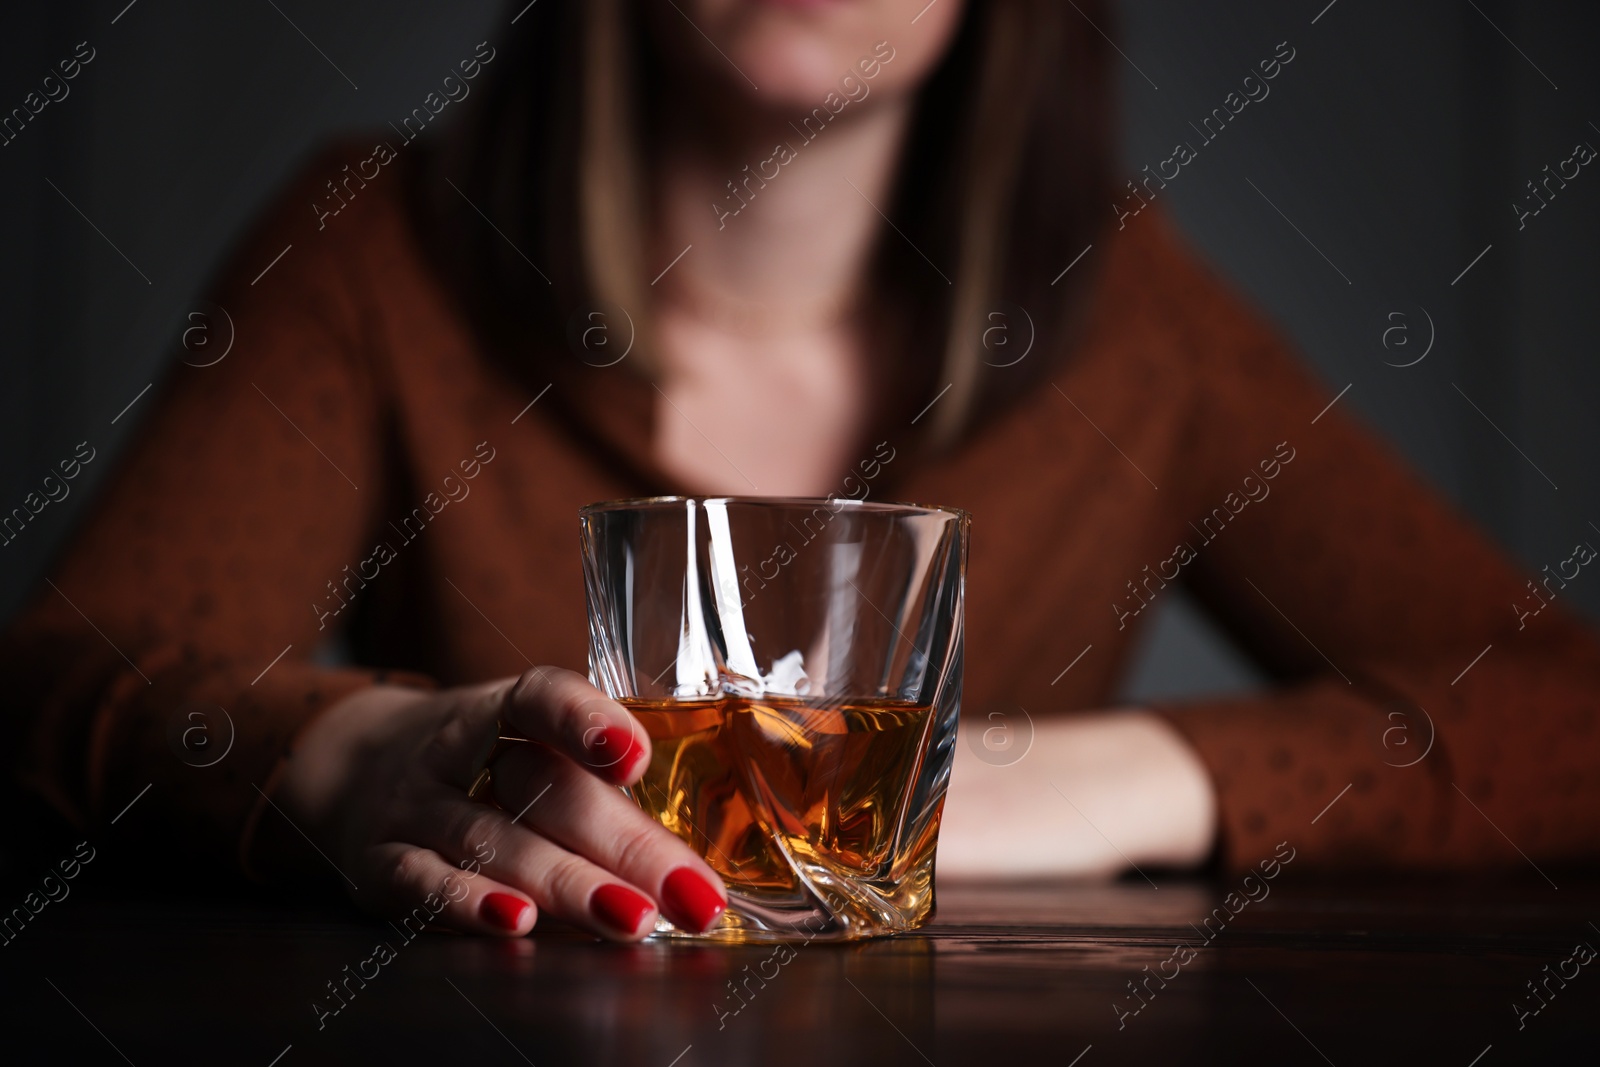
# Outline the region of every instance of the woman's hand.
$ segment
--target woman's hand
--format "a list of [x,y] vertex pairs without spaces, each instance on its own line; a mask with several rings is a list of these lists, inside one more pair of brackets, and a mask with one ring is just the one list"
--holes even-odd
[[1108,877],[1135,867],[1196,866],[1208,856],[1215,838],[1216,800],[1209,774],[1189,744],[1163,718],[1141,710],[1041,719],[1035,722],[1031,746],[1014,763],[984,756],[969,731],[983,731],[982,721],[963,722],[942,819],[937,858],[938,876],[1018,876],[1063,874]]
[[[649,739],[629,713],[572,671],[542,666],[516,679],[434,693],[380,686],[356,693],[324,712],[303,734],[273,800],[341,873],[357,903],[389,917],[416,914],[466,932],[520,936],[531,928],[539,911],[619,941],[636,940],[651,932],[658,910],[676,925],[697,932],[710,926],[727,903],[722,882],[685,843],[652,820],[615,787],[635,782],[649,761]],[[502,719],[508,732],[535,743],[512,745],[493,762],[493,795],[500,808],[466,796],[491,751]],[[288,857],[298,838],[278,834],[271,850]],[[299,841],[300,865],[319,862]]]

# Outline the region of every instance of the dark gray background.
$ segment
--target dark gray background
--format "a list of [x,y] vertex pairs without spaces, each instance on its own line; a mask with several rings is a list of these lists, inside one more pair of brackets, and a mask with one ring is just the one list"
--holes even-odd
[[[1543,167],[1566,158],[1580,139],[1600,147],[1600,70],[1593,58],[1600,16],[1593,4],[1356,0],[1140,1],[1121,12],[1128,174],[1157,161],[1283,40],[1297,51],[1264,101],[1248,106],[1161,195],[1193,240],[1295,338],[1342,403],[1362,414],[1531,570],[1567,557],[1576,541],[1600,536],[1600,492],[1589,472],[1600,443],[1594,408],[1600,382],[1591,336],[1600,227],[1600,166],[1588,167],[1520,233],[1511,205]],[[0,511],[9,511],[82,439],[101,452],[64,505],[52,505],[0,554],[0,617],[10,616],[39,578],[150,398],[111,423],[176,354],[178,329],[226,244],[313,144],[334,130],[380,127],[406,113],[509,15],[499,2],[244,0],[113,0],[103,3],[57,2],[0,23],[0,113],[7,113],[84,39],[98,51],[62,102],[49,105],[0,156],[0,314],[6,343],[0,363]],[[1180,596],[1166,600],[1125,694],[1131,699],[1255,685],[1252,669]],[[1600,578],[1579,578],[1563,596],[1600,616]],[[1438,330],[1430,356],[1406,370],[1385,365],[1414,358],[1427,338],[1423,307]],[[1406,314],[1412,345],[1386,351],[1382,336]],[[1454,286],[1450,282],[1489,244],[1492,249]]]

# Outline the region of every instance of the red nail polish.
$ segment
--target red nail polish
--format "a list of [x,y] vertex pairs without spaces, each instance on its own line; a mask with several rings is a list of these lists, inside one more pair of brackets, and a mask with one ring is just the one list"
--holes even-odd
[[600,729],[589,746],[591,765],[607,772],[619,779],[627,778],[643,749],[636,743],[630,730],[624,727],[613,726]]
[[614,929],[630,934],[636,933],[644,920],[654,909],[652,902],[637,892],[618,884],[607,884],[597,889],[591,899],[591,911],[602,923]]
[[531,906],[527,901],[507,893],[493,892],[485,895],[480,904],[480,917],[490,924],[506,931],[515,931],[519,929],[527,913],[531,910]]
[[670,873],[663,882],[663,903],[670,919],[677,924],[698,932],[707,930],[726,906],[726,901],[704,877],[688,867],[681,867]]

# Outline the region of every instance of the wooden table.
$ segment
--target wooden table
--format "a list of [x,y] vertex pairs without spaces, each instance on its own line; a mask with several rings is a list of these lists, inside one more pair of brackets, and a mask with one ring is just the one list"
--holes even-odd
[[[602,945],[561,929],[512,942],[429,934],[407,943],[391,928],[334,905],[312,907],[231,894],[183,895],[184,873],[142,892],[81,890],[47,909],[0,952],[4,1063],[138,1064],[229,1063],[290,1067],[313,1063],[631,1064],[666,1067],[712,1064],[1047,1064],[1082,1067],[1127,1063],[1424,1064],[1594,1063],[1600,1056],[1600,967],[1569,962],[1578,943],[1600,946],[1600,883],[1555,873],[1560,890],[1543,881],[1479,883],[1372,880],[1339,886],[1290,869],[1208,940],[1196,929],[1234,886],[1224,881],[956,885],[940,893],[938,920],[919,935],[844,945],[808,944],[777,962],[771,946]],[[319,1019],[311,1004],[335,1005],[325,985],[358,968],[382,940],[396,953],[337,1013]],[[1519,1021],[1513,1005],[1534,1007],[1526,982],[1548,981],[1545,1008]]]

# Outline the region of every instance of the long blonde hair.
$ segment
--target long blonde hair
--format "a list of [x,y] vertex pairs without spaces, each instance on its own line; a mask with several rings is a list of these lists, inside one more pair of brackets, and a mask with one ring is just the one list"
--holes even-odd
[[[914,413],[938,397],[917,429],[928,448],[948,448],[985,416],[1036,385],[1067,353],[1092,269],[1075,270],[1057,287],[1056,274],[1110,218],[1113,112],[1105,43],[1088,23],[1107,26],[1106,0],[1081,0],[1082,18],[1070,21],[1055,0],[987,0],[971,3],[947,55],[922,89],[888,213],[915,251],[886,226],[872,275],[888,297],[897,352],[891,407]],[[559,338],[576,307],[605,302],[629,309],[635,330],[633,369],[651,373],[648,283],[643,253],[649,156],[645,148],[650,79],[661,72],[634,0],[543,0],[525,11],[469,122],[458,124],[428,170],[434,179],[448,177],[463,197],[424,181],[419,202],[446,264],[445,275],[497,349],[514,348],[519,364],[567,357]],[[990,360],[982,339],[998,307],[1024,310],[1034,354],[1012,366]],[[460,201],[468,198],[496,220],[509,242],[489,232]],[[947,278],[929,271],[923,256],[952,267]],[[545,281],[528,272],[531,256]]]

